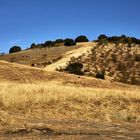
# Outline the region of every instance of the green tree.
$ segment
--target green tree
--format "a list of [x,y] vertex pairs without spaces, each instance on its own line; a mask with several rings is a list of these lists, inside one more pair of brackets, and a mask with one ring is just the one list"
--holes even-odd
[[68,64],[65,70],[71,73],[73,73],[79,75],[83,75],[82,68],[83,68],[83,64],[78,62],[74,62],[76,63],[72,63]]
[[55,43],[53,41],[49,40],[50,41],[46,41],[44,44],[45,47],[50,47],[55,45]]
[[89,41],[87,37],[83,35],[79,36],[75,39],[75,42],[88,42]]
[[65,38],[64,45],[67,46],[71,46],[76,45],[76,43],[73,39],[67,38],[66,40]]
[[108,37],[106,35],[102,34],[98,36],[98,40],[103,39],[108,39]]
[[108,37],[106,35],[102,34],[98,37],[98,45],[106,45],[108,42]]
[[32,43],[30,49],[33,49],[37,47],[35,43]]
[[54,42],[57,43],[64,43],[64,40],[62,39],[58,39]]
[[14,46],[10,48],[9,53],[13,53],[17,52],[22,51],[21,47],[18,46]]

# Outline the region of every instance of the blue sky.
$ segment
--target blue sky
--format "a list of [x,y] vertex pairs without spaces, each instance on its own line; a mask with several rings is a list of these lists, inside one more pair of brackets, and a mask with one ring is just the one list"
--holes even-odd
[[48,40],[54,40],[58,38],[64,38],[68,37],[73,38],[77,37],[79,35],[87,35],[90,40],[93,40],[97,38],[97,36],[103,33],[109,36],[116,35],[120,35],[124,34],[129,36],[133,36],[140,39],[140,9],[139,11],[140,4],[140,0],[0,0],[0,52],[7,52],[11,46],[18,45],[24,48],[30,47],[31,43],[42,43]]

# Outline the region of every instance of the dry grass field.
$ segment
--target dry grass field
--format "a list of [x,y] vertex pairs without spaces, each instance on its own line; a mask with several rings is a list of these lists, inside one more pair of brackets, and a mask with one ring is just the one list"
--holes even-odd
[[38,111],[44,110],[39,116],[45,113],[46,116],[52,117],[57,116],[60,120],[60,118],[71,119],[83,120],[104,121],[121,121],[136,122],[140,122],[140,114],[139,110],[140,100],[140,93],[139,89],[131,90],[124,89],[123,91],[118,89],[110,89],[100,88],[78,87],[65,85],[55,82],[50,82],[46,83],[30,84],[26,84],[6,83],[0,84],[1,91],[0,92],[0,99],[1,109],[9,111],[14,111],[30,113],[38,113]]
[[[58,64],[64,64],[73,54],[79,56],[80,48],[75,54],[71,49],[67,54],[63,54],[63,59],[43,69],[28,66],[4,61],[0,61],[0,139],[42,139],[69,139],[67,140],[75,139],[79,140],[84,139],[122,139],[140,139],[140,108],[139,110],[140,102],[140,87],[138,86],[124,84],[110,81],[111,80],[101,80],[91,77],[81,76],[60,72],[53,71]],[[82,48],[80,53],[87,51],[80,46]]]
[[140,138],[140,130],[139,126],[140,122],[140,112],[139,108],[140,104],[140,91],[139,87],[132,88],[121,87],[124,89],[103,88],[95,87],[93,88],[74,85],[65,85],[62,83],[55,81],[52,82],[36,83],[3,83],[0,84],[0,131],[1,138],[6,139],[12,138],[15,139],[43,139],[80,139],[100,139],[123,138],[127,139],[130,138]]

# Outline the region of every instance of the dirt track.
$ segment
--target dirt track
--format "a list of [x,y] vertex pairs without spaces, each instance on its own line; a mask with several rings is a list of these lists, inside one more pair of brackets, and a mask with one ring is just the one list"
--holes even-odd
[[55,69],[61,67],[65,67],[67,62],[69,62],[71,57],[77,57],[85,53],[87,53],[88,50],[89,52],[94,45],[95,47],[95,43],[82,43],[80,48],[73,50],[67,52],[63,57],[63,58],[56,62],[50,65],[46,66],[45,70],[50,71],[55,71]]
[[134,140],[132,139],[139,140],[140,138],[140,124],[130,123],[122,123],[124,124],[118,123],[105,123],[78,121],[70,121],[48,120],[44,120],[44,122],[42,125],[42,120],[37,120],[36,123],[32,122],[29,127],[29,125],[24,128],[19,128],[15,130],[12,130],[5,128],[5,131],[1,131],[0,139],[2,140],[6,140],[10,139],[12,140],[19,139],[17,140],[24,139],[37,139],[60,140],[64,139],[69,140],[91,140],[95,139],[99,140],[118,139],[125,139],[130,140],[128,139]]

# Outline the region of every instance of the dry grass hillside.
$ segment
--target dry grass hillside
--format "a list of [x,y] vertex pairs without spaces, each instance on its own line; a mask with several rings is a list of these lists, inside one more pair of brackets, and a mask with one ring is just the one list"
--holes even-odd
[[109,81],[105,81],[94,78],[89,77],[79,76],[72,74],[70,76],[70,74],[54,71],[47,71],[44,69],[37,68],[23,65],[15,63],[11,63],[4,61],[0,61],[0,84],[1,82],[10,83],[30,83],[28,84],[35,83],[50,82],[54,82],[61,83],[65,85],[72,85],[81,87],[94,87],[105,88],[109,88],[113,87],[113,89],[116,88],[116,89],[119,88],[125,89],[126,88],[133,88],[133,86],[123,84],[115,82],[113,83]]
[[64,54],[62,59],[58,60],[58,61],[51,64],[45,67],[45,70],[53,71],[57,69],[56,68],[62,67],[60,68],[64,67],[65,69],[66,64],[70,61],[71,57],[78,57],[86,53],[91,50],[92,47],[96,45],[96,43],[91,42],[87,42],[85,43],[79,43],[80,47],[76,49],[72,50],[69,51]]
[[[2,111],[10,113],[12,111],[23,113],[36,113],[40,110],[39,118],[40,114],[44,109],[43,114],[45,114],[52,117],[56,116],[61,118],[87,120],[95,120],[102,121],[100,120],[117,121],[140,121],[139,106],[139,98],[140,88],[137,86],[129,86],[124,84],[114,83],[93,78],[66,74],[67,73],[55,72],[47,71],[18,64],[1,61],[0,64],[0,92],[1,116],[0,123],[6,123],[5,117]],[[114,107],[116,108],[114,111]]]
[[26,65],[30,66],[32,65],[36,67],[43,68],[45,66],[55,62],[64,57],[62,56],[66,54],[65,53],[70,51],[75,50],[82,47],[84,45],[82,44],[78,44],[75,46],[65,46],[61,45],[63,46],[54,47],[38,48],[26,50],[20,52],[9,54],[4,55],[0,55],[0,60],[4,60],[9,62],[13,62]]
[[140,85],[140,46],[136,45],[132,46],[130,46],[123,44],[116,45],[112,43],[110,43],[106,45],[94,45],[91,50],[83,54],[78,57],[71,57],[71,59],[67,65],[67,67],[65,64],[65,67],[58,68],[58,70],[65,70],[74,73],[74,69],[76,71],[78,68],[79,67],[75,65],[72,69],[71,64],[77,63],[77,65],[79,64],[83,65],[81,67],[81,71],[80,69],[79,72],[80,74],[80,70],[82,74],[87,76],[96,77],[98,73],[104,74],[105,75],[105,79],[109,79],[112,81],[116,81],[120,82],[125,83]]
[[[85,62],[90,64],[91,63],[90,59],[85,61],[85,58],[91,58],[91,48],[93,53],[96,48],[100,52],[94,43],[83,43],[71,48],[69,47],[70,51],[63,50],[61,53],[56,54],[58,58],[62,53],[63,57],[43,69],[29,66],[32,64],[42,63],[46,62],[49,58],[53,58],[50,53],[47,55],[46,59],[40,57],[47,52],[36,49],[3,56],[1,58],[8,61],[13,57],[15,57],[13,62],[0,61],[0,134],[0,138],[13,139],[21,137],[22,138],[28,136],[33,137],[29,139],[37,139],[41,137],[45,139],[51,138],[62,139],[70,139],[73,135],[73,139],[77,139],[84,138],[88,139],[103,138],[113,138],[119,135],[122,138],[140,138],[139,128],[140,118],[140,112],[139,108],[140,104],[140,86],[129,85],[108,80],[103,80],[92,77],[83,76],[55,71],[58,66],[62,67],[66,65],[68,61],[71,61],[71,57],[75,57],[76,61],[80,60],[85,66]],[[19,58],[27,55],[28,52],[31,57],[23,60]],[[51,48],[50,51],[53,51],[53,55],[59,47],[57,48]],[[100,67],[100,60],[98,60],[99,64]],[[38,58],[35,56],[39,54]],[[130,125],[132,129],[129,129]],[[38,52],[42,51],[42,53]],[[16,64],[21,63],[23,64]]]
[[50,71],[61,70],[65,70],[68,64],[75,63],[79,63],[83,65],[81,70],[84,75],[87,76],[96,77],[98,73],[102,73],[105,75],[105,79],[107,80],[114,81],[131,84],[140,85],[140,46],[138,45],[129,46],[124,44],[120,44],[118,45],[111,43],[106,44],[108,45],[97,45],[97,43],[89,42],[85,43],[78,43],[78,45],[69,47],[63,46],[47,48],[33,49],[23,51],[16,53],[11,54],[3,55],[0,56],[0,60],[3,60],[16,63],[42,68],[45,68],[45,70]]

